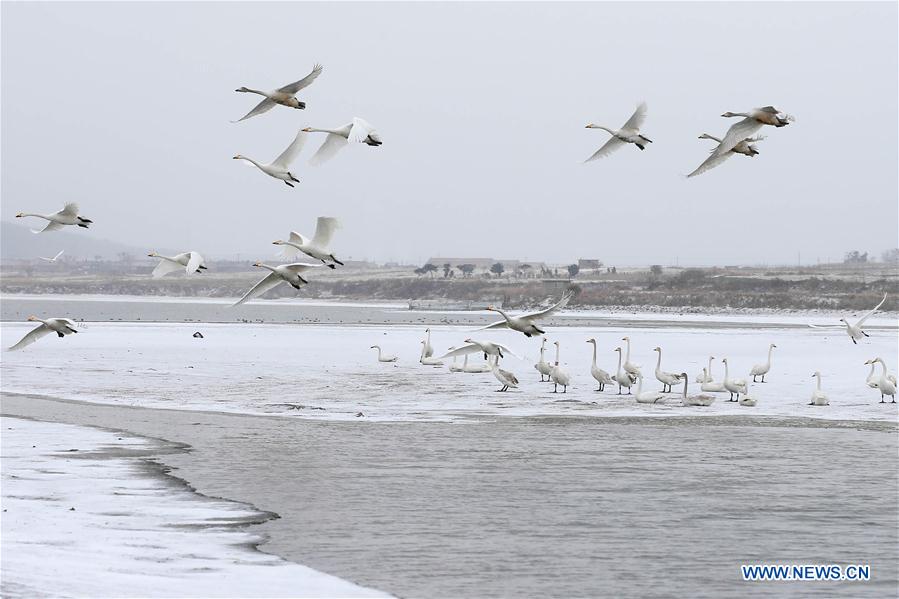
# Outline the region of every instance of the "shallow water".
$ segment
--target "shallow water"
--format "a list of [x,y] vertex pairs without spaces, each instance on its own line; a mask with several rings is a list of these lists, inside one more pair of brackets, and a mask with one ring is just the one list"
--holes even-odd
[[[191,443],[191,453],[163,458],[202,493],[245,501],[282,516],[261,526],[271,539],[262,549],[346,579],[406,597],[487,597],[656,596],[737,597],[775,594],[868,597],[895,596],[897,585],[897,439],[892,425],[809,421],[776,421],[777,427],[749,418],[667,419],[506,418],[455,422],[348,423],[111,407],[4,396],[4,411],[112,427]],[[738,566],[744,563],[871,563],[874,580],[864,583],[744,583]]]

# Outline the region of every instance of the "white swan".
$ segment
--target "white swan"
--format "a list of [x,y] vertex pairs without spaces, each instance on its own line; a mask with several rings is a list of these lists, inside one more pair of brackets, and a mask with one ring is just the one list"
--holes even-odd
[[39,259],[46,261],[46,262],[55,263],[60,257],[64,252],[64,250],[60,250],[53,258],[48,258],[39,256]]
[[647,107],[644,101],[637,108],[633,114],[625,124],[619,130],[614,130],[604,126],[591,123],[585,127],[590,128],[601,129],[613,135],[606,143],[584,162],[592,161],[607,156],[628,143],[632,143],[641,150],[645,150],[645,145],[653,142],[638,132],[642,126],[646,117]]
[[626,336],[621,339],[626,342],[626,354],[624,360],[624,369],[628,374],[632,375],[632,379],[636,382],[636,376],[641,374],[641,366],[630,362],[630,358],[631,342],[630,338]]
[[637,389],[635,394],[635,398],[638,403],[649,403],[653,404],[657,403],[665,398],[664,394],[660,392],[648,391],[642,391],[643,374],[637,376]]
[[706,407],[711,405],[716,399],[713,395],[704,394],[692,395],[688,396],[688,377],[686,373],[680,373],[684,383],[684,387],[682,401],[685,406],[701,406]]
[[721,116],[727,118],[741,116],[745,118],[731,126],[728,130],[723,140],[713,152],[713,155],[721,156],[727,154],[742,141],[759,131],[765,124],[779,128],[787,125],[794,120],[791,116],[784,114],[772,106],[767,106],[762,108],[757,108],[747,112],[725,112]]
[[420,363],[424,365],[438,366],[442,366],[444,362],[431,356],[426,355],[426,341],[422,340],[421,342],[422,346],[422,353],[420,359]]
[[765,383],[765,376],[770,370],[771,366],[772,352],[777,346],[773,343],[769,345],[768,355],[766,363],[754,365],[751,370],[750,374],[752,378],[753,383],[759,382],[756,377],[761,376],[761,383]]
[[597,343],[594,337],[585,341],[593,345],[591,369],[591,374],[598,384],[598,388],[596,391],[604,392],[604,386],[607,384],[613,384],[613,380],[609,373],[597,366]]
[[395,362],[398,360],[397,356],[383,353],[381,347],[378,345],[374,345],[369,348],[378,350],[378,362]]
[[285,260],[293,260],[301,252],[320,261],[331,269],[335,269],[335,264],[343,266],[345,264],[337,259],[330,247],[331,240],[335,231],[340,228],[339,221],[333,217],[318,217],[315,232],[311,240],[295,231],[291,231],[288,241],[278,240],[271,243],[282,247],[279,257]]
[[487,362],[471,365],[468,364],[469,354],[465,354],[462,368],[462,372],[469,373],[480,373],[491,372],[491,365]]
[[[747,382],[743,379],[730,379],[728,362],[727,358],[723,358],[722,361],[725,366],[725,376],[723,384],[725,390],[727,390],[730,394],[730,399],[727,401],[739,401],[739,396],[741,393],[748,394]],[[736,399],[733,398],[736,394]]]
[[204,258],[197,252],[191,251],[171,256],[161,255],[152,250],[147,256],[160,258],[160,261],[154,269],[151,274],[153,278],[160,278],[170,273],[183,270],[189,275],[195,273],[202,273],[202,270],[206,269]]
[[[879,373],[875,373],[875,370],[877,362],[873,359],[872,359],[865,362],[866,365],[870,364],[870,369],[869,374],[866,379],[866,383],[869,388],[878,388],[878,384],[881,376]],[[895,385],[897,381],[895,376],[891,374],[887,374],[887,376]]]
[[679,383],[681,376],[682,375],[664,371],[660,369],[662,351],[660,347],[657,347],[652,350],[658,352],[658,359],[654,374],[658,381],[663,384],[663,388],[662,392],[671,392],[671,385]]
[[54,332],[61,338],[67,335],[77,333],[75,322],[65,318],[57,318],[41,319],[34,316],[29,316],[26,321],[33,322],[40,322],[40,325],[28,333],[19,341],[14,345],[8,348],[8,351],[14,351],[19,350],[33,343],[46,335]]
[[[886,300],[887,294],[884,294],[884,296],[880,303],[873,309],[864,314],[855,324],[849,323],[845,318],[841,318],[840,320],[846,328],[847,333],[854,344],[866,337],[870,336],[864,332],[863,327],[866,320],[876,313]],[[814,325],[808,325],[814,328],[830,328]]]
[[272,108],[277,104],[297,109],[304,109],[306,105],[295,97],[295,94],[312,83],[320,74],[323,68],[321,65],[316,64],[311,73],[302,79],[284,86],[275,90],[267,92],[252,89],[245,87],[241,87],[235,90],[237,92],[258,94],[266,97],[261,102],[242,118],[235,122],[239,122],[266,112]]
[[881,403],[885,403],[885,396],[891,396],[892,403],[896,403],[895,397],[897,389],[896,377],[888,373],[886,363],[879,357],[869,361],[873,363],[875,362],[880,363],[882,370],[880,378],[879,376],[877,387],[882,396]]
[[319,132],[328,134],[323,143],[309,161],[310,165],[317,166],[327,162],[336,155],[338,151],[344,147],[350,142],[362,143],[376,147],[382,145],[382,140],[380,136],[370,123],[358,117],[354,117],[352,121],[344,126],[333,129],[326,129],[307,127],[302,130],[308,133]]
[[563,393],[567,393],[567,387],[570,382],[570,376],[560,365],[559,359],[560,347],[560,342],[555,340],[556,351],[555,362],[552,370],[550,374],[550,378],[554,384],[554,389],[553,393],[556,393],[559,385],[563,386]]
[[714,356],[710,356],[708,363],[708,369],[704,368],[702,373],[696,376],[695,382],[700,383],[708,383],[713,382],[712,371],[712,361],[714,360]]
[[743,396],[737,400],[739,405],[745,407],[755,407],[757,404],[757,399],[750,396],[750,385],[748,382]]
[[503,320],[498,321],[476,330],[483,330],[501,328],[508,328],[515,331],[523,333],[526,337],[537,336],[546,333],[536,325],[536,321],[547,318],[563,308],[567,305],[573,295],[570,292],[563,295],[559,302],[542,311],[528,313],[515,317],[510,316],[504,311],[491,305],[486,308],[487,310],[497,312],[503,316]]
[[502,387],[496,391],[504,392],[510,388],[517,388],[519,383],[517,377],[511,372],[499,368],[498,364],[500,356],[498,355],[493,355],[490,365],[491,370],[495,377],[502,385]]
[[233,159],[242,160],[254,165],[266,174],[274,178],[284,181],[287,186],[294,187],[293,182],[300,182],[290,171],[290,165],[301,150],[306,140],[306,133],[300,130],[290,145],[274,160],[271,163],[265,164],[260,163],[251,158],[246,157],[239,154],[234,156]]
[[631,394],[631,388],[636,379],[636,377],[627,372],[622,369],[622,349],[618,346],[614,351],[619,352],[618,366],[616,374],[613,378],[618,385],[618,393],[620,396],[622,387],[626,387],[628,390],[628,394]]
[[709,364],[708,375],[709,381],[701,384],[701,390],[707,392],[723,392],[727,391],[724,387],[723,382],[715,382],[712,373],[712,362],[715,358],[711,356],[709,360]]
[[829,401],[828,397],[821,389],[821,373],[817,370],[812,376],[812,378],[817,378],[817,386],[812,394],[810,403],[807,405],[824,406],[829,405]]
[[232,306],[236,306],[244,303],[263,294],[273,288],[284,282],[288,283],[296,289],[300,289],[301,285],[309,283],[300,274],[310,269],[321,267],[319,264],[296,263],[273,266],[267,265],[261,262],[257,262],[252,265],[272,271],[258,282],[243,296]]
[[460,356],[472,353],[484,353],[485,360],[490,355],[497,355],[502,358],[507,354],[514,357],[519,357],[507,347],[501,344],[485,341],[477,341],[469,338],[464,340],[467,345],[449,351],[438,359],[445,359],[454,356]]
[[423,356],[428,358],[433,356],[434,351],[431,343],[431,331],[428,326],[425,331],[427,335],[425,340],[423,342]]
[[[746,138],[738,142],[730,151],[719,154],[712,150],[709,157],[687,176],[689,178],[701,174],[718,166],[729,158],[735,154],[740,154],[753,157],[759,153],[756,147],[752,144],[763,140],[764,136],[754,138]],[[698,138],[713,140],[721,144],[723,140],[705,133]]]
[[66,226],[76,226],[84,228],[88,228],[93,221],[82,217],[78,214],[79,208],[76,203],[67,203],[61,211],[45,215],[33,213],[27,213],[21,212],[16,214],[16,218],[21,218],[30,216],[44,219],[50,222],[43,229],[37,230],[32,229],[32,233],[38,233],[58,230]]
[[551,380],[549,378],[552,369],[552,365],[545,361],[545,351],[546,339],[545,337],[541,339],[540,358],[538,362],[533,366],[541,375],[540,381],[542,382]]

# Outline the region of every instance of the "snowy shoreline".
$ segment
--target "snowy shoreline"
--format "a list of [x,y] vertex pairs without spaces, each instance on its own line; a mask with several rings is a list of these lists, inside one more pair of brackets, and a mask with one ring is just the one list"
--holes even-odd
[[257,550],[266,539],[246,528],[278,516],[252,506],[196,493],[187,481],[173,476],[159,456],[186,450],[182,444],[90,427],[3,416],[2,455],[3,470],[2,571],[2,596],[7,597],[57,596],[228,597],[389,597],[386,593],[367,588]]

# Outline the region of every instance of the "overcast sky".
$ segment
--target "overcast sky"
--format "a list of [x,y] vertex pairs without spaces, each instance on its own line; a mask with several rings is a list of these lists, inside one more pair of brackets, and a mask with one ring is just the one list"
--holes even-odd
[[[317,215],[337,216],[344,225],[334,242],[337,256],[421,262],[434,255],[532,259],[562,262],[593,256],[612,264],[781,264],[838,258],[848,249],[879,251],[897,245],[897,3],[836,3],[492,4],[2,3],[2,220],[12,220],[17,211],[51,212],[74,200],[95,224],[86,234],[141,246],[194,249],[211,256],[272,257],[272,241],[294,229],[311,235]],[[341,126],[357,115],[369,120],[383,136],[383,147],[351,146],[322,168],[305,164],[323,135],[313,136],[292,171],[302,180],[295,189],[230,159],[237,152],[268,163],[286,147],[299,128]],[[737,156],[707,174],[685,180],[713,146],[698,134],[722,135],[733,121],[719,114],[771,104],[797,117],[786,129],[765,128],[759,157]],[[317,61],[325,66],[321,77],[299,95],[307,110],[283,108],[234,125],[261,98],[233,92],[239,85],[270,90],[305,76]],[[654,142],[643,152],[630,145],[602,161],[581,163],[609,137],[604,131],[584,129],[589,121],[619,128],[642,99],[650,109],[642,132]]]

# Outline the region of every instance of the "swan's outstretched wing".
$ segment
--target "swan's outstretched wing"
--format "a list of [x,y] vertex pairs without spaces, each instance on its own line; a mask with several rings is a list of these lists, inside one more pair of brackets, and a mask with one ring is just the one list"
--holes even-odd
[[257,283],[243,296],[231,306],[236,306],[244,303],[252,299],[261,295],[279,285],[283,280],[278,274],[271,272]]
[[[150,275],[154,278],[161,278],[168,274],[175,272],[179,272],[183,267],[180,263],[165,259],[161,259]],[[173,257],[178,259],[178,256]],[[192,270],[187,272],[193,272]]]
[[698,166],[694,171],[687,175],[687,178],[696,176],[714,168],[721,164],[733,155],[733,151],[729,151],[723,154],[718,155],[714,149],[709,157]]
[[499,321],[492,323],[491,324],[474,330],[475,331],[479,331],[483,330],[492,329],[508,328],[508,322],[504,319]]
[[277,103],[268,98],[265,98],[257,104],[253,109],[244,116],[236,121],[231,122],[239,122],[264,113],[272,109]]
[[300,80],[297,81],[284,86],[278,89],[279,92],[294,94],[311,84],[321,73],[323,69],[322,65],[316,64],[310,74]]
[[372,125],[363,119],[358,117],[353,117],[352,126],[349,133],[349,141],[356,142],[363,142],[370,137],[374,140],[379,142],[382,141]]
[[613,136],[599,149],[584,162],[588,162],[605,157],[617,150],[627,143]]
[[746,117],[733,125],[729,128],[722,141],[713,153],[716,155],[724,155],[731,151],[739,142],[746,138],[751,136],[760,130],[763,125],[760,121],[750,117]]
[[441,356],[436,359],[442,360],[456,356],[463,356],[469,354],[477,353],[484,351],[478,346],[473,344],[469,344],[452,350]]
[[63,254],[64,250],[62,250],[56,254],[53,258],[39,257],[41,259],[50,262],[54,262]]
[[293,263],[289,264],[283,265],[281,267],[295,274],[300,274],[310,269],[313,269],[323,267],[324,265],[320,263],[316,264],[304,263]]
[[843,329],[846,328],[840,325],[825,325],[807,324],[808,328],[830,330]]
[[312,240],[312,244],[318,248],[324,250],[328,249],[335,230],[339,228],[339,223],[337,219],[333,217],[318,217],[315,233]]
[[79,206],[75,202],[71,202],[66,204],[62,210],[56,213],[62,216],[75,217],[78,215],[79,210]]
[[[295,258],[300,251],[300,250],[293,246],[284,244],[280,246],[282,248],[278,256],[284,260],[291,260]],[[289,238],[289,241],[298,245],[305,245],[309,242],[305,237],[295,231],[291,231]]]
[[198,271],[200,266],[204,264],[203,258],[198,252],[190,251],[189,254],[189,258],[186,266],[186,270],[187,274],[192,274]]
[[287,169],[301,150],[306,140],[307,134],[301,130],[300,130],[294,140],[272,163],[272,165]]
[[39,339],[52,332],[52,329],[43,323],[28,333],[18,342],[14,346],[9,347],[7,351],[13,351],[21,349],[33,343]]
[[641,128],[645,120],[647,112],[647,106],[645,102],[640,103],[633,114],[623,126],[622,129],[628,129],[636,132]]
[[348,144],[348,140],[340,135],[329,133],[323,143],[309,161],[309,165],[316,166],[323,164],[331,159],[344,147]]
[[855,327],[861,327],[866,320],[875,313],[876,313],[878,309],[882,306],[886,299],[887,295],[888,294],[884,294],[884,296],[880,303],[873,309],[868,312],[864,315],[856,322]]
[[52,221],[48,221],[47,225],[45,225],[42,229],[36,230],[34,229],[30,229],[32,233],[37,234],[44,232],[53,231],[58,230],[64,228],[65,225]]
[[525,314],[520,317],[521,318],[533,321],[549,317],[566,306],[574,294],[568,292],[557,303],[541,311]]
[[496,343],[494,343],[497,347],[501,349],[504,355],[504,356],[509,355],[518,359],[525,359],[518,355],[506,346]]

